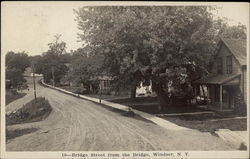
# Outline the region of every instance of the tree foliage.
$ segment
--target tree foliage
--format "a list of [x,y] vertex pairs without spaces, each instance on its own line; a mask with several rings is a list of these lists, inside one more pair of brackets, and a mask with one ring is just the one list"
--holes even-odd
[[12,68],[17,68],[21,70],[21,72],[24,72],[25,70],[30,64],[29,56],[24,52],[16,53],[12,51],[11,51],[6,54],[6,67],[11,69]]
[[13,87],[17,87],[17,86],[22,84],[25,80],[23,76],[23,74],[25,70],[30,64],[30,60],[28,55],[24,52],[16,53],[12,51],[11,51],[6,54],[6,79],[10,80]]
[[246,39],[246,30],[247,32],[246,26],[239,23],[238,25],[232,26],[228,25],[227,21],[229,21],[225,18],[221,18],[214,20],[213,25],[213,29],[217,31],[218,36],[216,37],[220,37],[232,39]]
[[211,11],[215,8],[204,6],[115,6],[103,6],[101,7],[84,7],[76,11],[77,17],[78,27],[82,32],[79,36],[81,40],[85,42],[86,46],[92,49],[94,54],[101,54],[104,58],[104,62],[103,69],[115,78],[117,86],[122,86],[134,88],[141,82],[148,84],[151,79],[153,83],[153,89],[157,92],[158,96],[163,103],[160,105],[165,105],[173,98],[192,98],[192,89],[191,82],[207,74],[209,61],[213,56],[218,36],[237,38],[244,36],[243,32],[244,28],[225,26],[224,20],[214,20]]
[[44,77],[45,82],[49,82],[53,81],[53,73],[54,75],[55,84],[60,84],[60,79],[65,75],[68,69],[66,65],[64,65],[70,61],[70,57],[66,52],[66,43],[62,41],[60,41],[60,35],[55,35],[55,41],[51,43],[48,44],[49,48],[47,52],[43,53],[42,56],[36,56],[33,58],[33,62],[37,73],[41,73],[45,76]]
[[103,57],[102,57],[99,55],[90,54],[92,53],[86,48],[80,48],[72,52],[70,64],[69,68],[70,68],[65,77],[64,76],[64,81],[68,81],[76,83],[80,83],[84,85],[84,87],[88,90],[90,89],[90,85],[96,85],[98,82],[98,78],[100,75],[102,69]]

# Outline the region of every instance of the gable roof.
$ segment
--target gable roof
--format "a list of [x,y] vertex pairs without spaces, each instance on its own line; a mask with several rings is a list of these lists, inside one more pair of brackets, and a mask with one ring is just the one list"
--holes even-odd
[[246,39],[233,39],[221,38],[221,40],[226,46],[235,57],[238,61],[240,64],[241,65],[246,65]]

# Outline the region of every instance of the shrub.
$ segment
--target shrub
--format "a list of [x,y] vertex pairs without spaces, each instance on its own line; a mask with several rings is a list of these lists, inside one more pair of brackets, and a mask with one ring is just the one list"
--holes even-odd
[[33,100],[23,106],[23,107],[16,111],[11,113],[11,114],[6,115],[6,121],[7,125],[23,123],[29,122],[33,122],[42,120],[49,115],[52,109],[48,101],[43,97],[40,97],[35,100]]
[[244,115],[245,117],[246,113],[246,104],[243,98],[243,95],[242,94],[238,94],[235,99],[235,104],[234,102],[235,107],[234,110],[237,114],[242,115]]

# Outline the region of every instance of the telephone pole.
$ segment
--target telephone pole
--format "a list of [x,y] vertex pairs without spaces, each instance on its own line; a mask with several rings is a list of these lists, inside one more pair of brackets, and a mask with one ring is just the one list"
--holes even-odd
[[32,63],[32,67],[33,81],[34,94],[34,98],[36,102],[36,90],[35,77],[35,72],[34,63]]
[[99,82],[99,103],[101,103],[102,89],[102,85],[100,84],[102,84],[100,79]]
[[53,86],[55,86],[55,73],[54,64],[52,67],[52,76],[53,82]]

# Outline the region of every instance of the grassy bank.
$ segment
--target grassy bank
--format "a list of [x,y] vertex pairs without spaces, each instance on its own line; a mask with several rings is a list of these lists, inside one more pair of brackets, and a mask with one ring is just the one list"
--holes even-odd
[[[101,97],[101,99],[110,101],[113,100],[118,99],[122,99],[127,98],[127,95],[112,95],[102,94]],[[88,94],[84,95],[86,96],[99,99],[100,97],[100,95],[98,94]]]
[[6,92],[6,105],[7,105],[15,100],[16,100],[25,96],[27,94],[25,93],[21,93],[7,89]]
[[24,128],[26,129],[22,129],[10,130],[6,129],[6,140],[8,141],[17,137],[27,134],[37,131],[37,128]]
[[153,114],[164,114],[179,113],[183,113],[198,112],[205,111],[194,106],[189,106],[185,105],[181,106],[169,106],[165,109],[159,112],[158,109],[158,101],[157,97],[137,97],[135,100],[128,98],[110,100],[108,100],[112,102],[121,104],[126,105],[134,109],[148,113]]
[[6,115],[6,124],[8,125],[24,123],[40,121],[46,118],[50,113],[52,109],[49,103],[45,98],[40,97],[36,99],[38,100],[33,100],[28,103],[25,105],[20,109],[10,114]]

